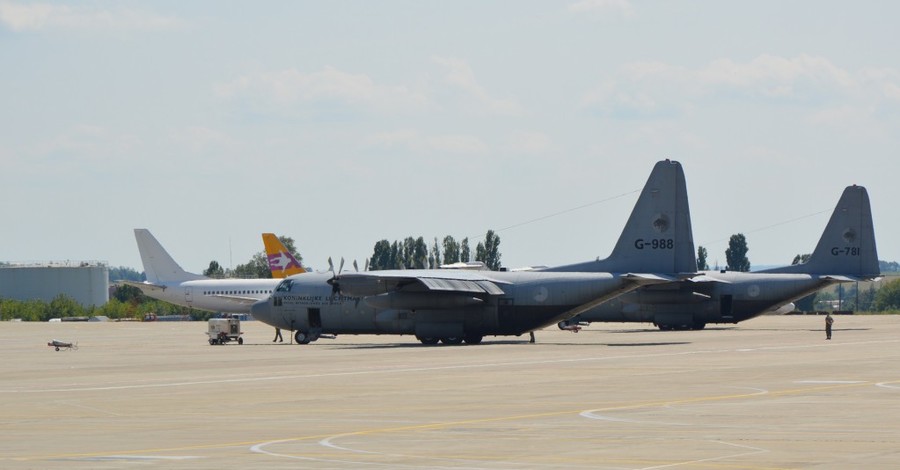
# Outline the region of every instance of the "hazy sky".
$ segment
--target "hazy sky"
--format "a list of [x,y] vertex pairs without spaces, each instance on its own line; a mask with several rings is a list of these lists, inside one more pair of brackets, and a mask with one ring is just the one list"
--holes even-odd
[[293,237],[307,264],[323,270],[328,256],[363,262],[379,239],[469,237],[473,248],[488,229],[499,230],[503,265],[555,265],[608,256],[655,161],[677,159],[685,167],[696,244],[708,247],[710,263],[724,265],[728,236],[742,231],[747,237],[751,264],[788,264],[796,254],[811,252],[844,186],[866,185],[872,200],[880,259],[900,260],[900,219],[895,208],[900,198],[900,2],[766,1],[749,2],[600,0],[544,1],[385,1],[283,2],[155,1],[27,2],[0,0],[0,261],[98,260],[142,270],[132,229],[148,227],[185,269],[200,273],[213,259],[225,266],[240,264],[262,249],[261,231]]

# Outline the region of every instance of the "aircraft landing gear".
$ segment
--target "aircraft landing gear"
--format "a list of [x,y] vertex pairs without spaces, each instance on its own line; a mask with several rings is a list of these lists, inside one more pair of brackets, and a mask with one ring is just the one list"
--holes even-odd
[[294,338],[298,345],[299,344],[308,344],[311,340],[310,336],[305,332],[301,330],[297,330],[294,335]]
[[434,345],[438,343],[439,339],[440,338],[432,337],[421,337],[417,336],[417,338],[422,344],[427,345]]

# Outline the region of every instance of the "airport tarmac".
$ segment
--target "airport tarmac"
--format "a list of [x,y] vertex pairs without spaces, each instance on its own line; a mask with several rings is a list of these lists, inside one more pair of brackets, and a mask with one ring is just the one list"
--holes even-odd
[[[825,341],[823,316],[760,317],[737,325],[711,325],[704,331],[661,332],[645,324],[594,324],[577,334],[552,328],[536,332],[537,344],[528,344],[528,338],[488,338],[478,346],[422,346],[411,336],[346,336],[302,346],[271,342],[275,330],[259,322],[243,322],[244,345],[209,346],[204,323],[0,323],[0,468],[116,469],[121,468],[283,468],[682,469],[896,468],[900,459],[900,316],[837,316],[833,340]],[[78,342],[79,350],[57,352],[45,344],[52,339]]]

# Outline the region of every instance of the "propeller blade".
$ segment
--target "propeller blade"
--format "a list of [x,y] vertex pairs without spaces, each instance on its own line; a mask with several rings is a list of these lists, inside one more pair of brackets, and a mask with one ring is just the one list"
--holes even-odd
[[338,273],[339,275],[342,271],[344,264],[345,261],[343,257],[342,256],[340,263],[338,271]]
[[359,272],[358,265],[356,260],[354,260],[353,263],[354,270],[355,272]]

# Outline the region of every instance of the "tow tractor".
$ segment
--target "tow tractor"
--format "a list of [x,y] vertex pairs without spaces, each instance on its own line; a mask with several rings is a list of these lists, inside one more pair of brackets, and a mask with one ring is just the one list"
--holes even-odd
[[210,345],[225,344],[231,341],[236,341],[239,345],[243,344],[243,340],[240,325],[240,318],[228,317],[226,318],[213,318],[208,320],[208,340]]

